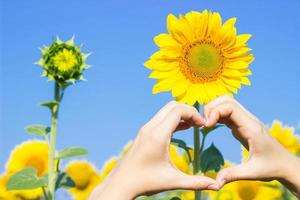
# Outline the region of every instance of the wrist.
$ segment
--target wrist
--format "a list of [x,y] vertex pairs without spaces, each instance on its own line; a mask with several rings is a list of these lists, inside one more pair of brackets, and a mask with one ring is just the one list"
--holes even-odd
[[131,200],[137,197],[137,193],[132,185],[132,183],[129,178],[127,178],[125,174],[124,174],[120,176],[118,174],[114,173],[108,176],[96,189],[93,193],[90,198],[90,200],[100,200],[104,199],[109,200],[121,200],[119,199],[126,200]]
[[279,180],[284,186],[285,186],[298,197],[300,197],[300,175],[299,171],[300,167],[300,158],[295,156],[291,154],[288,155],[287,158],[284,163],[285,167],[282,170],[282,174]]

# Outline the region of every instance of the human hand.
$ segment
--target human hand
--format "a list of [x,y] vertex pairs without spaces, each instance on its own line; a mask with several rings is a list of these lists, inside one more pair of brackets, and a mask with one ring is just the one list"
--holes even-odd
[[103,199],[133,199],[139,195],[156,193],[162,191],[176,189],[183,189],[198,190],[207,189],[218,190],[218,185],[215,180],[207,177],[195,175],[195,176],[185,174],[176,168],[172,163],[169,156],[169,147],[172,135],[175,131],[189,128],[192,126],[203,126],[204,120],[195,108],[172,101],[160,110],[139,132],[130,150],[118,164],[108,177],[99,186],[92,194],[90,200]]
[[299,197],[300,193],[300,173],[298,173],[300,166],[300,159],[291,154],[269,134],[264,124],[257,119],[254,115],[249,112],[235,100],[227,95],[216,99],[204,107],[204,114],[206,119],[205,126],[209,127],[213,126],[217,123],[224,123],[232,130],[233,136],[239,140],[249,151],[249,156],[248,160],[241,164],[221,170],[218,174],[216,180],[222,186],[226,183],[239,180],[260,180],[265,181],[274,180],[278,180],[286,186]]

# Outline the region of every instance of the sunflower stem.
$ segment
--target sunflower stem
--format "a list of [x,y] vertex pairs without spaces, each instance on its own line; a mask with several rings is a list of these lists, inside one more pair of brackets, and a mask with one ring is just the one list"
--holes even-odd
[[[197,174],[200,170],[200,145],[203,146],[200,143],[200,131],[198,127],[194,127],[194,155],[193,170],[193,174]],[[195,191],[195,200],[201,200],[201,192],[199,191]],[[194,106],[199,112],[199,104],[197,103],[196,102]]]
[[56,143],[56,135],[57,123],[58,115],[60,100],[60,88],[58,83],[56,82],[55,81],[54,97],[55,101],[56,101],[59,103],[54,106],[53,105],[52,111],[51,130],[50,135],[49,150],[48,163],[49,167],[48,178],[48,187],[50,199],[53,200],[55,199],[55,187],[57,175],[55,163]]

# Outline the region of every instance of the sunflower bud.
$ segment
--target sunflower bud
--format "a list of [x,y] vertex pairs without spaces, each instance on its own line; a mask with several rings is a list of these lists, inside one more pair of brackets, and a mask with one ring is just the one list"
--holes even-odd
[[80,46],[75,46],[74,41],[74,37],[67,41],[63,42],[57,37],[50,47],[45,46],[40,49],[42,53],[42,58],[37,62],[44,70],[42,76],[48,77],[49,80],[54,80],[63,85],[70,83],[74,83],[79,80],[85,80],[82,74],[84,70],[90,66],[85,63],[87,58],[91,54],[86,54],[81,52]]

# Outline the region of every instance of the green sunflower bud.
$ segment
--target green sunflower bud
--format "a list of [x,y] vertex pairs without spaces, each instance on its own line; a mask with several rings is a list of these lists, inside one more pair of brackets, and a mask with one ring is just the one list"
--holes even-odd
[[90,54],[86,54],[81,52],[80,46],[75,46],[74,41],[74,37],[67,41],[63,42],[57,37],[50,47],[45,46],[42,48],[40,48],[42,54],[42,58],[37,62],[44,70],[42,76],[48,77],[49,80],[54,80],[63,85],[66,85],[70,83],[74,83],[79,80],[85,80],[82,73],[86,69],[90,66],[86,64],[86,60]]

